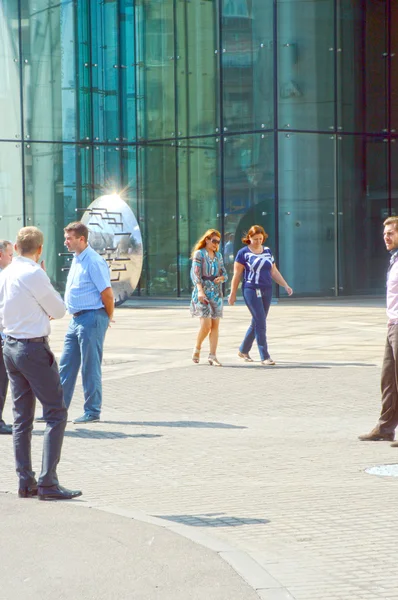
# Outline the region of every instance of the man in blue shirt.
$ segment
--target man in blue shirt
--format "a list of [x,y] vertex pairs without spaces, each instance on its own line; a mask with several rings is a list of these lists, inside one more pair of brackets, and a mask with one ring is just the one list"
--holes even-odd
[[80,366],[81,366],[84,397],[84,414],[72,422],[77,423],[87,423],[99,420],[101,411],[102,395],[101,367],[105,335],[109,325],[113,319],[114,299],[110,279],[110,271],[107,262],[94,250],[88,245],[88,229],[82,222],[75,222],[68,225],[64,230],[65,245],[70,252],[74,252],[74,256],[67,280],[65,294],[65,302],[67,310],[73,316],[65,337],[64,347],[59,366],[60,376],[64,394],[65,406],[69,408],[72,398]]

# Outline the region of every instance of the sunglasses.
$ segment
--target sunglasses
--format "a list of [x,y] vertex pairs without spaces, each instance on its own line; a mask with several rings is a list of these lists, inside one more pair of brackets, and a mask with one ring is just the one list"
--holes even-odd
[[221,240],[219,239],[214,238],[210,239],[211,243],[219,245],[217,244],[219,244]]

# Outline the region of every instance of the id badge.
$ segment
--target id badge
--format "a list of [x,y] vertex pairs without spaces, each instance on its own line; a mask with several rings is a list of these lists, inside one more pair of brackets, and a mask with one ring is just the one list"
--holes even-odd
[[260,298],[262,297],[261,290],[262,289],[256,289],[256,295],[259,299]]

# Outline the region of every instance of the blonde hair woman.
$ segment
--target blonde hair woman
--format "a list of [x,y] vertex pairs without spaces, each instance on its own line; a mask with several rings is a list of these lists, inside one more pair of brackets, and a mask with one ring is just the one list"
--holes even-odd
[[190,308],[192,316],[198,316],[200,320],[200,327],[192,357],[193,363],[199,363],[201,347],[204,340],[209,334],[210,350],[208,361],[210,365],[222,366],[216,356],[219,332],[219,323],[223,310],[222,283],[228,279],[222,256],[218,250],[221,239],[220,232],[214,229],[208,229],[196,243],[192,251],[192,259],[191,278],[193,285],[192,299]]

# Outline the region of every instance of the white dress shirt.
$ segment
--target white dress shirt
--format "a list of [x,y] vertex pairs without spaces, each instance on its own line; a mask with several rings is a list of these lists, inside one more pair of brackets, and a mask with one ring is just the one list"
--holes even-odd
[[11,263],[0,275],[0,324],[5,334],[18,339],[27,339],[48,336],[51,330],[49,317],[62,318],[66,311],[64,303],[60,295],[53,287],[48,276],[38,264],[29,258],[18,256]]
[[389,271],[387,281],[387,315],[389,320],[398,320],[398,259],[392,265]]

